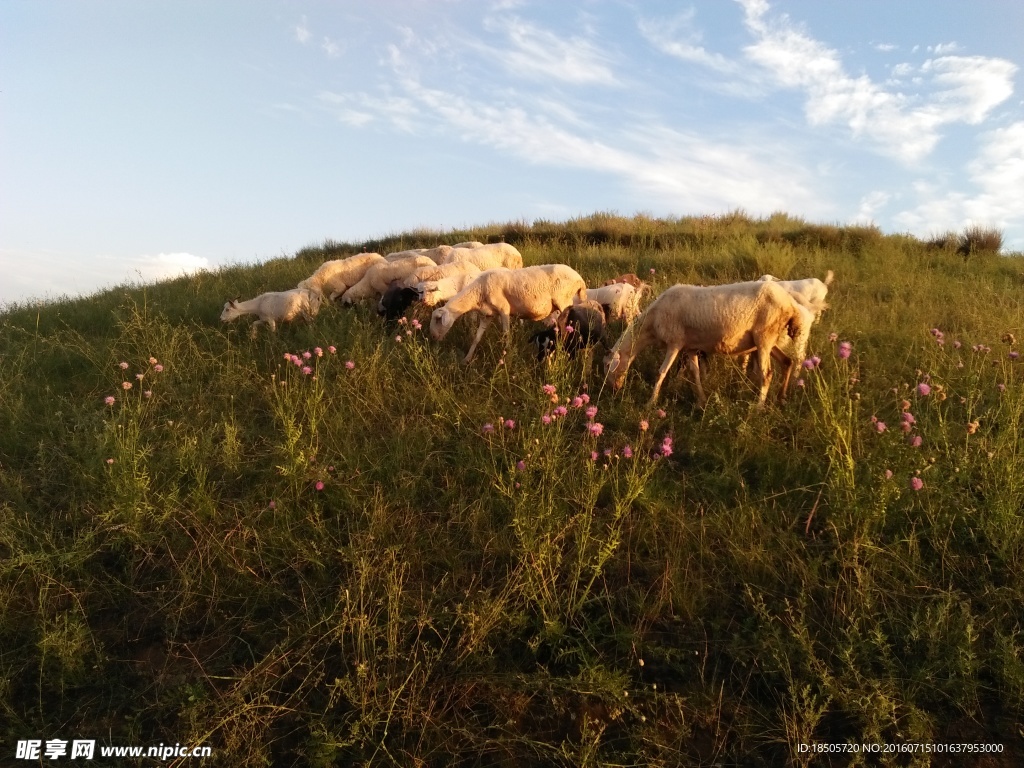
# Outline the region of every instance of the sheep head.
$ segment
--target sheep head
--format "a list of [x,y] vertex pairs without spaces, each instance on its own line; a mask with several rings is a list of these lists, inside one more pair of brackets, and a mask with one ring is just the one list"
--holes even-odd
[[431,316],[430,327],[431,337],[436,341],[442,340],[454,324],[455,318],[447,307],[443,307],[434,311]]

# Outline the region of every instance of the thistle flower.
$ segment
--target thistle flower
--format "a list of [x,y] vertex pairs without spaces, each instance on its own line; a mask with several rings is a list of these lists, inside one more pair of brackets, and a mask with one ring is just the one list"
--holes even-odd
[[891,479],[893,477],[893,473],[891,469],[886,469],[884,473],[884,477],[887,479]]
[[641,431],[647,431],[649,428],[649,422],[645,419],[640,419],[639,426]]
[[556,387],[550,384],[546,384],[542,386],[542,390],[545,394],[550,396],[556,394]]
[[323,482],[321,481],[317,481],[315,485],[316,490],[318,491],[322,491],[325,487]]
[[589,434],[596,437],[601,435],[603,431],[603,424],[594,422],[588,425],[588,430]]
[[878,420],[874,425],[877,432],[881,433],[887,430],[887,426],[885,422]]
[[147,398],[151,398],[152,394],[152,390],[147,390],[143,392],[143,395]]
[[490,434],[494,432],[496,427],[491,423],[485,423],[481,429],[483,434]]
[[351,370],[355,368],[355,363],[351,360],[349,360],[345,362],[345,368],[349,370]]
[[558,406],[552,412],[553,416],[558,417],[567,415],[567,410],[565,406]]
[[629,444],[628,444],[623,447],[622,452],[623,457],[629,459],[627,458],[632,458],[633,454],[633,450]]
[[909,440],[909,444],[913,447],[921,447],[923,440],[920,435],[915,435]]
[[915,476],[911,478],[910,483],[910,488],[915,491],[918,491],[922,489],[924,484],[921,478]]
[[160,364],[155,364],[153,370],[158,373],[162,372],[164,370],[164,366]]
[[840,343],[838,350],[838,355],[840,359],[846,359],[850,357],[852,350],[852,343],[845,341]]
[[301,370],[304,375],[310,375],[312,372],[312,368],[309,366],[303,366]]
[[525,470],[526,466],[525,461],[521,460],[519,460],[516,465],[516,469],[520,471],[521,471]]
[[132,386],[131,382],[125,381],[123,381],[121,387],[122,385],[122,389],[126,391],[131,389],[133,387]]
[[596,406],[589,406],[585,411],[586,416],[591,420],[597,415],[598,409]]
[[307,360],[311,359],[312,355],[312,354],[309,350],[305,351],[301,355],[303,359]]
[[328,347],[328,351],[329,351],[331,355],[336,354],[337,348],[333,345],[329,345]]
[[128,362],[123,361],[118,364],[121,370],[127,370],[129,366]]
[[574,408],[579,408],[583,406],[584,402],[582,398],[577,396],[571,401],[570,405]]
[[414,329],[418,330],[422,329],[422,325],[420,321],[419,320],[414,318],[411,322],[411,324]]
[[322,357],[323,355],[323,349],[320,347],[315,347],[313,351],[316,356],[318,357]]
[[108,396],[104,398],[104,401],[106,405],[111,406],[116,402],[116,398],[113,396]]
[[158,361],[155,357],[151,356],[152,357],[149,357],[148,361],[150,365],[154,365],[158,363]]
[[929,384],[922,382],[917,386],[917,391],[919,395],[924,396],[928,396],[931,392],[931,388]]
[[508,419],[504,421],[504,427],[507,429],[514,429],[516,423],[513,419]]

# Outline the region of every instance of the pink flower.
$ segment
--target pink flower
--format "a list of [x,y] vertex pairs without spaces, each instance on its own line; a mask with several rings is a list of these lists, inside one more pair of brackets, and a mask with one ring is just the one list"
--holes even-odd
[[163,371],[164,367],[160,364],[156,364],[155,366],[154,364],[154,371],[158,373]]
[[647,431],[649,428],[649,422],[645,419],[640,419],[639,426],[641,431]]
[[122,384],[122,389],[126,391],[131,389],[132,388],[132,384],[131,383],[127,381],[123,381]]
[[877,432],[881,433],[886,431],[887,427],[884,422],[879,420],[874,425]]
[[544,414],[541,418],[543,424],[548,425],[552,422],[552,417],[548,414]]
[[[590,402],[590,395],[585,392],[580,396],[584,404],[586,404]],[[586,385],[584,385],[584,388],[586,388]]]
[[829,341],[834,343],[838,338],[838,334],[834,332],[829,334]]
[[276,509],[276,503],[274,500],[270,500],[268,504],[268,508],[272,510]]
[[119,366],[121,370],[127,370],[129,366],[128,362],[123,361],[119,363]]
[[323,482],[321,481],[317,481],[315,485],[316,490],[318,491],[322,491],[325,487]]
[[556,394],[556,387],[550,384],[546,384],[542,386],[542,391],[546,394],[550,396]]
[[610,458],[613,454],[613,452],[611,448],[608,448],[604,449],[603,454],[606,458]]
[[633,450],[629,444],[628,444],[623,447],[622,452],[623,457],[627,458],[632,458],[633,454]]
[[602,434],[603,430],[603,425],[600,423],[592,423],[588,425],[588,431],[591,436],[598,436]]
[[506,429],[510,429],[510,430],[515,428],[515,421],[511,419],[509,419],[504,422],[504,426]]
[[312,372],[312,368],[309,366],[303,366],[301,370],[304,375],[310,375]]
[[916,420],[912,413],[905,411],[901,415],[901,420],[905,423],[911,424],[915,424]]
[[143,393],[146,398],[151,398],[152,394],[152,390],[147,390]]
[[565,328],[565,332],[568,336],[569,335],[575,332],[575,331],[574,327],[570,324],[566,324]]
[[302,358],[306,360],[308,360],[312,357],[312,353],[308,351],[304,351],[302,354]]
[[795,382],[795,385],[800,388],[805,388],[806,384],[805,380],[801,377],[802,378],[797,378]]
[[929,384],[922,382],[917,386],[917,391],[919,395],[924,396],[928,396],[931,392],[931,388]]
[[571,401],[570,405],[575,408],[579,408],[583,406],[584,402],[582,398],[577,396]]
[[137,373],[135,376],[136,380],[140,381],[144,378],[144,374],[140,373]]
[[924,484],[920,478],[915,476],[911,478],[910,483],[910,488],[915,491],[918,491],[922,489]]
[[887,479],[891,479],[893,477],[893,473],[891,469],[886,469],[884,473],[884,477]]
[[596,406],[589,406],[585,411],[586,416],[591,420],[597,415],[598,409]]
[[912,425],[905,421],[900,424],[902,432],[909,433],[912,429]]
[[659,448],[661,456],[666,457],[672,455],[673,451],[671,438],[666,437]]
[[422,329],[422,325],[420,321],[419,320],[414,318],[411,322],[411,324],[414,329],[418,330]]
[[1000,384],[997,384],[997,388],[1000,393],[1004,392],[1006,388],[1006,385],[1002,383],[998,383]]
[[953,343],[954,348],[959,349],[961,348],[962,344],[959,340],[955,340]]
[[590,457],[591,461],[595,461],[598,459],[599,455],[597,451],[593,451],[590,453]]
[[650,268],[649,273],[650,275],[654,275],[656,272],[655,268]]
[[112,458],[108,458],[107,457],[106,462],[108,465],[112,465],[114,463],[114,459]]
[[158,361],[156,358],[151,356],[148,361],[150,365],[154,365],[158,363]]
[[322,357],[323,355],[323,349],[320,347],[315,347],[313,351],[314,351],[314,354],[318,357]]
[[483,434],[490,434],[494,432],[496,427],[491,423],[485,423],[481,430]]
[[656,411],[656,415],[660,418],[665,418],[667,414],[664,410],[660,409]]
[[553,416],[558,417],[564,416],[567,414],[567,410],[565,406],[557,406],[553,411]]
[[395,336],[395,341],[401,343],[402,341],[402,336],[399,334]]
[[1008,355],[1010,360],[1015,360],[1019,358],[1019,353],[1016,351],[1010,351]]
[[106,405],[111,406],[116,402],[116,398],[113,396],[108,396],[104,398],[104,401]]
[[910,438],[909,442],[911,446],[916,448],[921,446],[923,441],[921,435],[916,435]]
[[842,359],[846,359],[850,357],[852,350],[852,343],[844,341],[840,343],[838,350],[838,356]]
[[355,363],[351,360],[349,360],[345,362],[345,368],[349,370],[351,370],[355,368]]
[[332,355],[337,353],[336,352],[336,347],[333,345],[328,346],[328,350]]
[[525,461],[521,460],[519,460],[516,465],[516,469],[520,471],[521,471],[525,470],[526,466]]

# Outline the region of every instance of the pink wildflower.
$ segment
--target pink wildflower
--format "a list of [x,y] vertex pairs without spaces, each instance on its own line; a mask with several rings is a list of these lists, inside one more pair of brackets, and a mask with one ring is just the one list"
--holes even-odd
[[108,458],[107,457],[106,462],[108,465],[112,465],[114,463],[114,459],[112,458]]
[[838,339],[838,334],[834,332],[829,334],[829,341],[835,343]]
[[884,422],[879,420],[874,425],[877,432],[881,433],[887,430],[887,426]]
[[322,357],[323,355],[323,349],[320,347],[315,347],[313,351],[316,356],[318,357]]
[[807,385],[806,384],[805,380],[801,377],[796,379],[795,384],[798,387],[803,388]]
[[154,365],[158,363],[158,361],[156,358],[151,356],[148,361],[150,365]]
[[315,485],[316,490],[318,491],[322,491],[325,487],[323,482],[322,481],[318,481]]
[[656,413],[659,418],[665,418],[667,414],[664,410],[660,409],[659,408],[656,412]]
[[140,373],[137,373],[135,376],[136,380],[140,381],[144,378],[144,374]]
[[623,447],[622,452],[623,457],[629,459],[627,458],[632,458],[633,454],[633,450],[629,444],[628,444]]
[[309,366],[303,366],[301,370],[304,375],[310,375],[312,372],[312,368]]
[[119,363],[119,367],[123,370],[127,370],[129,366],[128,362],[123,361]]
[[104,401],[106,405],[111,406],[116,402],[116,398],[113,396],[108,396],[104,398]]
[[274,500],[270,500],[268,504],[269,509],[273,510],[276,509],[276,503]]
[[850,357],[852,350],[852,343],[844,341],[840,343],[838,350],[838,356],[842,359],[846,359]]
[[307,360],[311,359],[312,355],[312,354],[309,350],[305,351],[301,355],[303,359]]
[[911,424],[915,424],[916,420],[912,413],[905,411],[901,415],[901,420],[905,423]]
[[929,384],[922,382],[917,386],[917,391],[919,395],[924,396],[928,396],[931,392],[931,388]]
[[552,422],[552,417],[548,414],[544,414],[541,418],[543,424],[548,425]]
[[574,333],[575,329],[574,328],[571,324],[566,324],[565,329],[565,333],[568,335]]
[[588,430],[589,434],[596,437],[602,434],[603,430],[603,424],[594,422],[588,425]]
[[146,398],[151,398],[152,394],[152,390],[147,390],[143,393]]
[[570,405],[575,408],[579,408],[583,406],[584,402],[582,398],[577,396],[571,401]]
[[886,469],[884,475],[886,479],[890,479],[893,477],[893,473],[891,469]]
[[164,369],[163,365],[159,364],[155,364],[157,365],[154,365],[154,371],[158,373],[162,372]]
[[639,426],[641,431],[647,431],[649,428],[649,422],[645,419],[640,419]]
[[550,384],[546,384],[542,386],[542,391],[546,394],[550,396],[556,394],[556,387]]
[[355,368],[355,363],[351,360],[349,360],[345,362],[345,368],[349,370],[351,370]]
[[[580,395],[581,398],[584,404],[588,404],[590,402],[590,398],[589,394],[588,394],[584,392],[584,393]],[[586,386],[585,384],[584,387]]]
[[515,428],[515,421],[511,419],[509,419],[504,422],[504,426],[506,429],[510,429],[510,430]]
[[525,470],[526,466],[525,461],[521,460],[519,460],[516,465],[516,469],[520,471],[521,471]]
[[909,441],[910,445],[915,448],[921,446],[923,441],[922,437],[919,435],[914,435]]
[[127,381],[123,381],[122,384],[122,389],[126,391],[131,389],[132,388],[132,384],[131,383]]
[[331,345],[327,348],[331,355],[336,354],[337,350],[335,346]]
[[422,329],[422,325],[420,321],[419,320],[414,318],[411,323],[412,327],[417,330],[418,330]]
[[672,439],[669,437],[665,437],[660,447],[660,453],[663,457],[667,457],[672,455],[673,451],[672,444]]
[[559,417],[567,415],[567,410],[565,406],[557,406],[553,411],[553,416]]
[[915,476],[911,478],[910,483],[910,488],[915,491],[918,491],[922,489],[924,484],[920,478]]
[[649,274],[652,275],[656,274],[656,272],[655,268],[651,267],[649,271]]
[[1016,351],[1010,351],[1008,355],[1010,360],[1015,360],[1019,358],[1019,353]]
[[586,416],[591,420],[597,415],[598,409],[596,406],[589,406],[585,411]]
[[599,455],[597,451],[593,451],[590,453],[590,457],[591,461],[595,461],[598,459]]
[[399,334],[395,336],[395,341],[399,343],[403,342],[402,341],[402,336]]
[[485,423],[482,428],[482,433],[486,434],[490,434],[494,432],[496,427],[491,423]]
[[1006,385],[1002,383],[998,383],[1000,384],[997,384],[997,388],[1000,393],[1004,392],[1006,388]]

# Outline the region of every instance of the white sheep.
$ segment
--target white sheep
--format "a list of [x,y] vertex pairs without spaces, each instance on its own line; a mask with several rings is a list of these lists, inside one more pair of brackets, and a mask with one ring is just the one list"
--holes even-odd
[[421,282],[428,281],[438,281],[458,275],[468,275],[474,277],[483,271],[473,263],[462,261],[448,264],[424,266],[417,268],[399,281],[400,287],[412,287]]
[[523,267],[523,261],[520,252],[512,245],[505,243],[495,243],[472,248],[453,248],[444,255],[440,263],[445,264],[456,262],[469,262],[474,264],[482,270],[486,270],[503,267],[509,269],[518,269]]
[[511,315],[531,320],[542,320],[555,317],[564,309],[587,298],[586,284],[576,271],[564,264],[549,264],[521,269],[484,271],[444,305],[432,313],[430,324],[431,335],[436,340],[442,339],[449,331],[457,319],[466,313],[475,312],[480,316],[480,325],[463,363],[470,362],[484,333],[495,317],[499,317],[504,333],[508,334]]
[[630,322],[640,313],[639,305],[642,292],[629,283],[615,283],[595,288],[588,288],[588,299],[592,299],[603,307],[608,321],[619,320]]
[[[343,293],[340,298],[344,304],[350,304],[379,295],[383,294],[391,283],[404,278],[416,269],[425,266],[436,266],[432,259],[427,256],[419,255],[391,262],[384,261],[373,264],[366,272],[361,280]],[[336,293],[331,295],[332,300],[336,297]]]
[[298,284],[298,288],[307,289],[317,292],[324,296],[340,295],[362,278],[371,265],[385,261],[379,253],[361,253],[342,259],[328,261],[322,264],[313,275]]
[[[449,300],[460,292],[483,272],[478,270],[476,272],[460,271],[438,280],[424,281],[418,283],[414,286],[419,293],[421,302],[427,306],[434,307]],[[498,268],[489,272],[504,271],[509,271],[504,268]],[[476,265],[463,265],[474,267]]]
[[289,322],[301,316],[309,322],[317,315],[321,302],[321,293],[304,288],[297,288],[281,292],[268,292],[246,301],[230,300],[225,303],[220,318],[221,322],[228,322],[247,314],[255,314],[259,317],[251,326],[251,335],[256,336],[258,324],[266,324],[272,332],[276,331],[276,322]]
[[799,300],[818,317],[828,306],[825,300],[834,275],[829,269],[823,281],[815,277],[795,280],[781,280],[771,275],[767,274],[760,277],[759,281],[766,282],[770,281],[776,283],[787,290],[790,294]]
[[703,407],[707,401],[700,379],[698,356],[700,352],[736,355],[757,351],[760,389],[759,405],[765,402],[771,377],[771,357],[778,359],[784,368],[780,400],[784,400],[794,360],[777,347],[783,333],[792,338],[800,335],[807,319],[798,304],[785,289],[770,281],[740,283],[718,286],[675,285],[658,296],[637,322],[626,329],[605,360],[606,379],[615,391],[621,387],[630,365],[640,351],[656,342],[668,349],[651,396],[652,403],[656,400],[664,379],[678,355],[683,353],[693,377],[699,405]]

